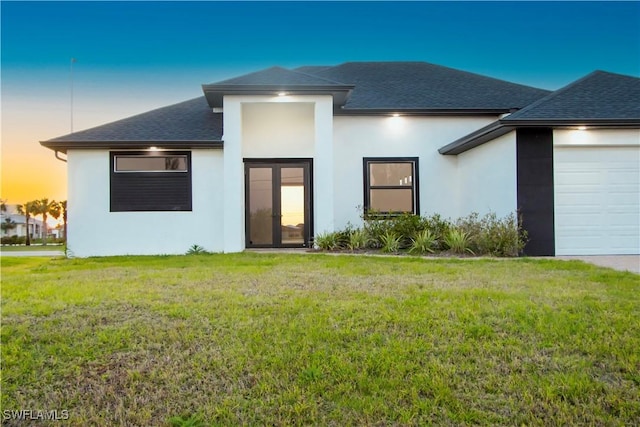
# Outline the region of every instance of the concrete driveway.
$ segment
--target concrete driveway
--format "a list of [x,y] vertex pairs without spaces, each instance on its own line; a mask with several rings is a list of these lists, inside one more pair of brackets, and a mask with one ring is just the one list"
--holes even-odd
[[599,266],[611,268],[622,271],[629,271],[640,275],[640,255],[621,255],[599,256],[593,255],[595,256],[557,256],[556,259],[567,260],[579,260]]
[[15,257],[55,257],[64,256],[64,252],[59,250],[53,250],[31,251],[0,251],[0,256]]

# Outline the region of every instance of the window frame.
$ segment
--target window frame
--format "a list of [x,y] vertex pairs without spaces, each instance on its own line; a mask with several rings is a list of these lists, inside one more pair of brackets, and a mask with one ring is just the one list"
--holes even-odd
[[[123,173],[190,173],[190,159],[187,153],[166,152],[160,151],[162,152],[128,152],[124,153],[120,152],[116,153],[112,153],[112,162],[113,172],[118,174]],[[171,158],[171,157],[175,158],[179,157],[184,158],[185,168],[184,170],[172,169],[142,169],[118,170],[117,165],[117,159],[120,158]]]
[[[191,212],[193,205],[192,178],[192,151],[109,151],[109,184],[110,212]],[[185,157],[186,163],[186,170],[170,170],[152,171],[148,170],[132,171],[116,171],[116,157]],[[184,194],[184,198],[171,199],[171,194],[175,195]]]
[[[378,215],[386,217],[397,216],[406,214],[419,215],[420,210],[419,205],[419,157],[363,157],[363,178],[364,200],[363,208],[365,216]],[[388,185],[371,185],[370,180],[370,164],[385,164],[388,163],[407,163],[412,165],[412,186]],[[394,211],[375,211],[375,213],[371,213],[371,198],[370,194],[372,189],[395,190],[405,190],[410,189],[412,192],[412,212]]]

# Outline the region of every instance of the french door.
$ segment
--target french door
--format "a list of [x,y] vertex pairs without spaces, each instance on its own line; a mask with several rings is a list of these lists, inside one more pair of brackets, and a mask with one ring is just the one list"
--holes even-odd
[[311,160],[273,160],[245,160],[245,205],[246,247],[308,247],[312,233],[311,214]]

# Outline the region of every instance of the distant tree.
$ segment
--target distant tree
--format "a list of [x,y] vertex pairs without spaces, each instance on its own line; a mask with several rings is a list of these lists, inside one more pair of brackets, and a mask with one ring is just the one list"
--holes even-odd
[[17,212],[21,215],[25,215],[26,236],[25,245],[30,247],[31,243],[29,225],[30,216],[37,213],[35,209],[35,201],[25,202],[24,206],[21,204],[17,205]]
[[67,200],[66,200],[59,202],[59,204],[61,209],[64,227],[63,230],[65,244],[67,241],[67,229],[68,219],[67,212],[68,214],[67,207]]
[[0,212],[5,213],[7,212],[7,207],[6,200],[0,199]]
[[8,230],[9,231],[17,227],[17,225],[10,217],[6,217],[8,218],[5,218],[4,222],[0,223],[0,227],[3,232],[8,234]]
[[34,207],[36,215],[41,215],[43,219],[43,245],[46,245],[46,239],[48,234],[48,230],[47,219],[49,215],[57,220],[59,218],[61,209],[59,204],[54,200],[49,201],[48,197],[43,199],[37,200],[36,199]]

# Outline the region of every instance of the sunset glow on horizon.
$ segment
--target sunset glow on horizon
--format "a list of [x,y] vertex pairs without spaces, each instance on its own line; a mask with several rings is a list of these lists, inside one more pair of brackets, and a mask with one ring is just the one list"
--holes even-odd
[[61,200],[67,199],[67,164],[55,158],[54,152],[41,146],[40,142],[70,133],[72,98],[74,131],[90,128],[202,95],[201,84],[215,82],[276,65],[289,68],[305,65],[335,65],[349,61],[423,61],[546,89],[556,89],[597,69],[634,76],[640,75],[640,2],[277,2],[0,2],[2,47],[1,198],[11,205],[42,198]]

